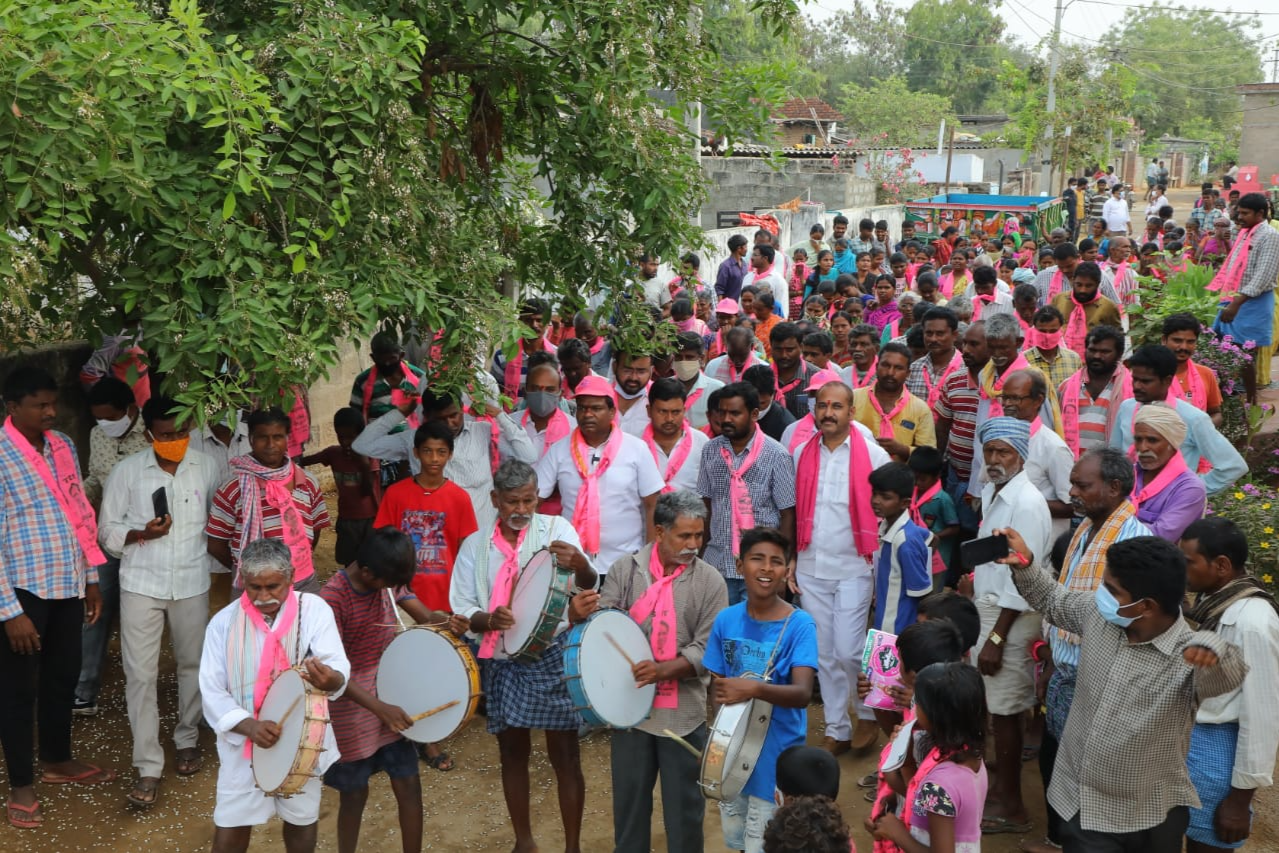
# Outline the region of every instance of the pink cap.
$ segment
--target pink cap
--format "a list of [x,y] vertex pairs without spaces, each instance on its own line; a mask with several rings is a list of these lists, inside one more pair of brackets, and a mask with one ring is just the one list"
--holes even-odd
[[739,303],[735,300],[728,298],[724,298],[719,301],[715,308],[715,313],[720,314],[725,314],[736,315],[741,313],[741,308]]
[[589,374],[581,380],[574,391],[575,398],[586,396],[596,396],[606,398],[617,404],[617,398],[615,390],[611,384],[604,378],[594,374]]
[[828,369],[817,371],[812,377],[808,385],[805,389],[805,392],[814,392],[826,384],[833,381],[835,382],[842,381],[840,375],[835,371]]

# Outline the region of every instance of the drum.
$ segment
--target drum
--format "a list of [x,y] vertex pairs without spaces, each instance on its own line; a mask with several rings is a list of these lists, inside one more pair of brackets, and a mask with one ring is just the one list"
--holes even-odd
[[278,675],[268,690],[258,714],[258,720],[276,722],[281,728],[280,737],[272,747],[266,748],[252,745],[251,762],[255,783],[268,796],[288,797],[299,792],[314,775],[324,748],[325,735],[329,722],[327,696],[301,677],[300,669],[288,669]]
[[624,610],[606,609],[592,614],[586,621],[571,628],[566,639],[564,666],[567,689],[583,719],[592,726],[607,726],[619,729],[633,728],[650,715],[656,691],[655,683],[637,688],[631,673],[631,661],[654,660],[650,643],[642,628]]
[[401,734],[408,739],[423,743],[440,742],[452,736],[470,720],[476,709],[481,693],[479,666],[467,645],[446,629],[429,626],[418,626],[402,631],[388,646],[381,657],[376,679],[377,696],[380,700],[400,707],[411,717],[425,715]]
[[698,783],[705,797],[720,801],[730,801],[738,797],[749,779],[762,750],[771,718],[772,704],[759,700],[751,700],[746,702],[720,706],[703,751]]
[[516,580],[510,605],[514,618],[514,626],[501,633],[501,648],[513,660],[525,663],[537,662],[554,639],[556,628],[564,620],[574,575],[569,569],[559,567],[553,555],[548,550],[541,550],[529,559]]

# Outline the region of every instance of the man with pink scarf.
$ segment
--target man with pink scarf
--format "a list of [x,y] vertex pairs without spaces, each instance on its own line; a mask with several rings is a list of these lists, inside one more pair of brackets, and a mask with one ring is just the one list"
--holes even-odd
[[627,609],[649,635],[656,662],[641,662],[631,669],[637,684],[657,683],[658,692],[651,715],[635,729],[614,731],[611,736],[611,765],[613,769],[613,816],[616,853],[647,853],[651,848],[653,788],[660,775],[666,849],[672,853],[702,853],[705,800],[697,786],[700,761],[667,735],[670,731],[702,750],[707,741],[707,675],[701,662],[715,617],[727,604],[726,584],[715,568],[698,557],[707,510],[699,494],[678,489],[659,496],[654,513],[655,541],[613,563],[598,595],[583,593],[587,603],[597,597],[599,607]]
[[213,849],[219,853],[242,853],[248,849],[253,827],[278,816],[284,821],[283,836],[288,851],[315,851],[321,794],[321,774],[341,757],[331,726],[325,726],[323,748],[315,774],[298,793],[286,798],[268,796],[257,786],[251,762],[252,747],[269,748],[278,742],[284,720],[261,719],[258,712],[272,683],[285,669],[300,668],[303,679],[333,700],[343,695],[351,670],[331,609],[321,597],[293,590],[294,567],[291,549],[279,539],[258,539],[247,544],[239,554],[239,568],[245,589],[240,597],[214,615],[207,627],[200,666],[200,689],[205,719],[216,735],[219,764]]
[[[320,531],[331,525],[323,495],[315,478],[292,462],[287,454],[290,420],[278,407],[253,412],[247,419],[251,454],[230,459],[232,477],[217,490],[207,524],[208,552],[220,563],[235,572],[242,551],[250,542],[260,538],[282,539],[292,555],[294,581],[299,591],[318,592],[320,585],[315,576],[313,553]],[[236,575],[235,590],[243,589],[243,581]]]
[[[503,790],[518,850],[536,849],[531,827],[529,762],[532,728],[545,730],[548,756],[555,773],[567,851],[579,851],[585,791],[578,750],[578,728],[582,722],[563,680],[564,633],[569,626],[570,610],[577,621],[586,616],[586,591],[595,589],[598,577],[573,527],[565,518],[538,513],[538,475],[527,463],[508,459],[494,472],[491,499],[497,519],[468,537],[459,549],[450,582],[449,601],[452,612],[468,619],[472,635],[480,640],[479,653],[483,689],[487,697],[486,730],[498,738]],[[517,574],[536,553],[548,549],[560,565],[573,570],[576,594],[557,625],[553,642],[537,662],[524,663],[511,660],[499,641],[499,633],[516,624],[510,605]]]

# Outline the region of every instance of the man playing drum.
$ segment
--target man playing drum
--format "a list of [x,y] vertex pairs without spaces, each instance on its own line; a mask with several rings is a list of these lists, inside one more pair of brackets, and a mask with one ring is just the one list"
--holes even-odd
[[[450,603],[453,612],[469,618],[471,631],[479,636],[483,686],[487,699],[487,731],[497,735],[501,762],[503,789],[519,852],[536,850],[529,812],[529,783],[530,729],[545,730],[548,755],[556,774],[561,813],[564,823],[566,853],[578,853],[585,794],[577,734],[581,719],[563,681],[563,632],[568,626],[568,606],[554,630],[554,639],[538,661],[529,664],[510,660],[500,634],[518,625],[510,604],[520,571],[538,551],[549,550],[559,565],[573,570],[576,589],[594,590],[598,576],[580,547],[579,535],[563,517],[538,514],[538,476],[529,464],[509,459],[496,469],[492,499],[498,520],[467,538],[458,553],[451,580]],[[585,611],[574,613],[577,619],[585,618]],[[591,603],[583,600],[579,608]]]
[[[250,747],[271,748],[279,739],[283,720],[258,719],[255,715],[276,676],[292,668],[302,667],[303,679],[335,699],[345,690],[350,668],[330,607],[318,596],[294,592],[290,548],[280,539],[259,539],[248,544],[239,555],[244,594],[209,620],[200,667],[200,686],[205,717],[216,734],[219,760],[213,853],[241,853],[248,849],[252,828],[278,814],[285,823],[283,834],[288,853],[308,853],[315,849],[321,792],[320,778],[313,778],[291,798],[269,797],[256,785]],[[326,725],[318,770],[320,774],[340,758],[332,728]]]
[[[660,495],[654,513],[656,542],[613,563],[598,595],[598,606],[624,609],[646,629],[656,661],[641,661],[631,669],[637,684],[657,683],[658,691],[650,717],[634,729],[613,731],[611,743],[615,853],[646,853],[650,850],[653,789],[660,773],[667,852],[698,853],[703,850],[703,821],[706,801],[697,787],[699,760],[664,732],[674,733],[701,750],[707,741],[706,703],[708,676],[701,662],[716,615],[727,606],[727,585],[715,567],[698,558],[707,510],[701,497],[694,491],[680,490]],[[588,592],[578,595],[586,605],[597,594]]]

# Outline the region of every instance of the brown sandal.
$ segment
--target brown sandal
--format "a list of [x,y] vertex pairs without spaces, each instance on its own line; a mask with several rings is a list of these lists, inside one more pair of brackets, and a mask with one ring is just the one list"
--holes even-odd
[[175,772],[180,776],[190,776],[199,773],[202,768],[202,758],[197,747],[178,749],[175,754]]
[[154,805],[158,798],[158,787],[161,779],[154,777],[139,777],[133,788],[126,796],[127,801],[133,805],[142,808],[148,808]]

